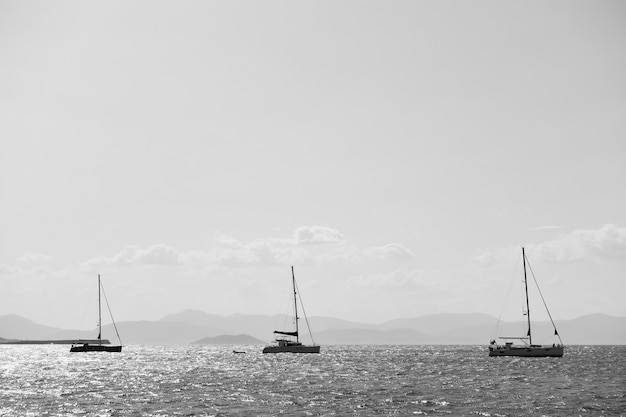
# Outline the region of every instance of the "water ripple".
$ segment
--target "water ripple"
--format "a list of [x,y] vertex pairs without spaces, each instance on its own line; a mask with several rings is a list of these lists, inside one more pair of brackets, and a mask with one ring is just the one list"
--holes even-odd
[[[283,414],[293,416],[396,415],[558,416],[563,415],[604,416],[626,415],[626,346],[569,347],[564,358],[488,358],[485,346],[325,346],[320,355],[262,354],[256,346],[179,346],[159,347],[127,346],[122,354],[70,354],[66,346],[0,346],[0,416],[63,416],[70,415],[103,416],[213,416],[240,415],[270,416]],[[233,348],[250,353],[233,355]]]

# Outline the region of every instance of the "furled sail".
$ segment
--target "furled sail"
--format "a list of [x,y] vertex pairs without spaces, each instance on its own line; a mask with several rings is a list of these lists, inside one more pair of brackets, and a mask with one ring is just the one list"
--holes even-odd
[[296,331],[292,332],[288,332],[275,330],[273,333],[277,334],[281,334],[284,335],[297,337],[298,336],[298,332]]

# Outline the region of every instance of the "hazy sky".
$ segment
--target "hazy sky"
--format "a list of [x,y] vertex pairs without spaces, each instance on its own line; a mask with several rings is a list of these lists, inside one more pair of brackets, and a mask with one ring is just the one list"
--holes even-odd
[[97,273],[101,274],[116,321],[154,319],[190,308],[218,314],[248,313],[279,314],[290,287],[290,265],[294,265],[307,313],[370,322],[435,313],[485,312],[498,317],[508,304],[515,305],[512,318],[521,318],[521,299],[506,300],[524,245],[554,318],[567,319],[598,312],[626,317],[626,3],[622,1],[219,1],[14,1],[0,1],[0,315],[15,313],[43,324],[75,329],[93,312]]

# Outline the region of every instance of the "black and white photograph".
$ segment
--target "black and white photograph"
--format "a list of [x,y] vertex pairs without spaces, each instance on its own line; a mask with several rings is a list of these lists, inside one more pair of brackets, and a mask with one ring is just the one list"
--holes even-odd
[[465,416],[626,416],[626,2],[619,0],[498,1],[494,0],[322,0],[318,1],[196,0],[0,0],[0,416]]

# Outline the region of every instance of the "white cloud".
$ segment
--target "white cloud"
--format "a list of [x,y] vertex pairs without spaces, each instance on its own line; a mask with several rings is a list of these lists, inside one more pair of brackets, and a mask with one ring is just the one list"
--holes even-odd
[[323,226],[302,226],[295,231],[294,236],[297,244],[314,244],[337,243],[343,240],[343,236],[338,230]]
[[277,256],[278,249],[273,247],[270,242],[258,240],[245,244],[240,243],[233,239],[222,239],[217,243],[221,244],[212,250],[213,255],[212,260],[217,264],[232,266],[246,266],[275,264]]
[[24,275],[31,274],[40,275],[44,275],[48,277],[53,277],[56,272],[46,265],[29,265],[25,267],[21,266],[17,267],[6,265],[0,265],[0,276],[17,275]]
[[213,263],[234,267],[265,266],[308,263],[315,262],[326,262],[335,260],[339,258],[344,258],[345,245],[326,245],[333,243],[343,243],[343,235],[337,230],[323,226],[303,226],[296,229],[292,238],[267,238],[259,239],[246,243],[242,243],[231,237],[223,235],[218,235],[215,240],[217,246],[211,250]]
[[296,229],[292,237],[284,238],[273,237],[256,239],[249,242],[242,242],[230,236],[219,233],[214,236],[214,245],[206,251],[191,251],[183,253],[170,246],[157,244],[145,249],[134,246],[128,246],[112,257],[101,256],[88,261],[86,265],[90,271],[106,268],[137,266],[184,266],[192,270],[205,271],[217,268],[248,268],[253,267],[336,262],[359,262],[367,258],[379,260],[403,260],[416,258],[412,251],[400,243],[392,243],[363,250],[354,247],[347,242],[339,231],[325,226],[304,226]]
[[391,243],[383,246],[375,247],[368,248],[363,251],[365,257],[368,257],[385,260],[402,260],[413,259],[415,258],[415,254],[403,245],[396,243]]
[[20,269],[6,265],[0,264],[0,276],[5,275],[9,275],[16,274],[20,272]]
[[471,258],[472,262],[481,266],[486,267],[495,265],[498,261],[498,257],[491,251],[485,251],[476,256]]
[[363,261],[363,254],[355,247],[344,242],[340,244],[332,246],[332,250],[327,250],[322,252],[318,252],[315,258],[318,262],[326,263],[335,262],[339,262],[358,263]]
[[17,262],[24,264],[40,264],[49,262],[54,260],[54,257],[50,255],[39,254],[35,254],[27,253],[19,258]]
[[626,228],[621,228],[611,224],[607,224],[598,229],[592,229],[576,230],[557,239],[530,246],[535,256],[549,262],[565,262],[582,260],[586,259],[595,260],[606,260],[610,259],[621,260],[626,260]]
[[129,246],[124,248],[121,252],[114,256],[111,262],[116,265],[120,266],[129,265],[133,264],[137,257],[138,252],[140,252],[139,248],[135,246]]
[[348,283],[351,287],[360,288],[401,288],[405,289],[410,288],[416,288],[424,286],[422,272],[414,270],[410,271],[399,269],[386,274],[365,274],[349,279]]
[[[598,229],[579,229],[560,236],[556,239],[533,244],[526,245],[526,253],[532,256],[533,260],[541,260],[545,262],[560,263],[581,261],[620,260],[626,260],[626,228],[621,228],[611,224],[607,224]],[[503,260],[513,258],[515,253],[519,253],[521,247],[509,247],[500,249],[486,250],[472,258],[473,263],[483,266],[492,266]]]
[[142,264],[161,265],[176,265],[181,263],[180,254],[172,247],[162,244],[158,244],[151,246],[147,251],[140,251],[137,256],[138,262]]
[[224,265],[235,267],[283,265],[285,264],[302,263],[310,262],[313,256],[307,251],[296,246],[292,240],[286,239],[258,239],[248,243],[241,243],[232,238],[221,235],[216,240],[217,246],[211,250],[211,258],[214,263]]
[[146,249],[141,249],[135,246],[128,246],[113,257],[106,257],[102,256],[89,260],[86,264],[89,269],[100,269],[104,267],[119,267],[135,265],[177,265],[181,263],[181,255],[172,247],[162,244],[156,244]]

